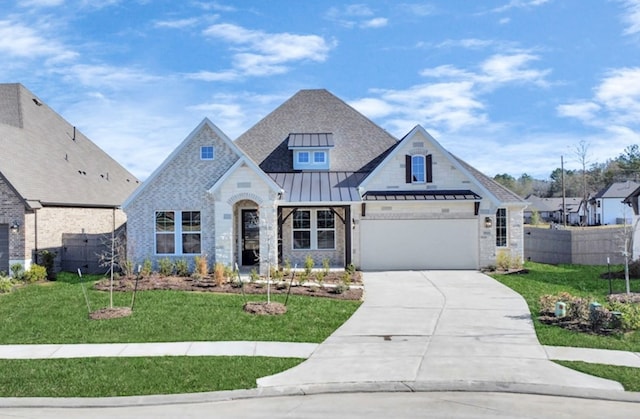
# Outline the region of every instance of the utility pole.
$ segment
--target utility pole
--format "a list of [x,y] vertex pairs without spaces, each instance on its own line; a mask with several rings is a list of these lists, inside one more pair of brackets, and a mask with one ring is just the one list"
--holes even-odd
[[567,225],[566,218],[567,220],[566,213],[565,190],[564,171],[564,169],[563,156],[561,156],[561,173],[562,195],[562,208],[563,226],[566,227]]

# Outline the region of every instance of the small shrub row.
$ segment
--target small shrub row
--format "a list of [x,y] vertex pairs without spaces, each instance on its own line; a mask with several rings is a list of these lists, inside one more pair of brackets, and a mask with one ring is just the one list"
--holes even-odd
[[583,325],[587,329],[597,332],[613,329],[627,331],[636,330],[640,330],[640,305],[633,303],[609,302],[607,306],[599,305],[592,308],[591,305],[594,299],[573,296],[565,291],[555,295],[544,295],[539,299],[540,313],[541,318],[549,319],[555,317],[556,304],[559,302],[565,303],[565,307],[566,315],[562,318],[557,320],[567,324]]

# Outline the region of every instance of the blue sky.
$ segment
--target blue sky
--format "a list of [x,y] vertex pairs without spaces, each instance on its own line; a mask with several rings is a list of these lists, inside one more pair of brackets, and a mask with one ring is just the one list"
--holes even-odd
[[564,156],[566,169],[581,167],[575,151],[581,140],[588,144],[588,161],[601,163],[622,153],[626,146],[640,142],[640,0],[520,0],[344,1],[68,0],[0,0],[0,82],[21,82],[142,180],[147,177],[205,116],[209,118],[233,140],[301,88],[326,88],[399,138],[419,123],[447,149],[490,176],[506,172],[518,178],[523,172],[545,180]]

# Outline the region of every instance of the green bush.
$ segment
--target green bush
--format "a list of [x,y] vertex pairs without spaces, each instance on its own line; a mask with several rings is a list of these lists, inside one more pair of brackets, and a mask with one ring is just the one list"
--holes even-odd
[[30,268],[24,275],[25,281],[30,283],[47,279],[47,271],[45,267],[36,264],[32,264]]
[[12,273],[12,276],[14,280],[22,280],[24,274],[23,265],[19,263],[14,263],[16,264],[12,264],[10,268]]
[[151,259],[147,258],[143,260],[142,266],[140,271],[140,275],[144,277],[149,277],[152,273],[152,264]]
[[174,268],[174,263],[172,262],[170,258],[166,257],[165,258],[161,258],[158,262],[160,276],[169,276],[173,274]]
[[304,265],[304,271],[308,277],[311,273],[312,269],[314,268],[315,264],[313,257],[311,255],[307,255],[305,258]]
[[612,302],[611,305],[612,310],[616,311],[621,313],[621,327],[625,330],[640,330],[640,304],[628,303]]
[[177,275],[181,277],[188,277],[189,275],[189,268],[188,263],[186,259],[183,258],[176,261],[175,264],[176,275]]
[[46,250],[40,251],[40,256],[42,260],[42,264],[45,268],[46,274],[46,278],[52,281],[56,279],[55,264],[56,253]]
[[0,293],[8,293],[12,291],[13,287],[13,283],[11,279],[11,278],[5,276],[0,274]]

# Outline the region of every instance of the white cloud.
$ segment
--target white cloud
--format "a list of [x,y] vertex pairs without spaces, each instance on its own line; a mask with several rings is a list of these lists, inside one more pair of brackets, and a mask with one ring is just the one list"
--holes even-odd
[[292,63],[302,61],[324,62],[332,46],[321,37],[316,35],[302,35],[287,33],[277,33],[273,34],[255,30],[251,30],[232,24],[217,24],[209,27],[203,32],[205,36],[224,40],[232,44],[235,51],[233,62],[235,71],[243,75],[260,76],[285,73],[289,70]]
[[18,6],[27,8],[30,7],[34,7],[38,8],[43,7],[53,7],[58,6],[63,4],[65,0],[21,0],[18,2]]
[[8,20],[0,20],[0,52],[11,57],[17,57],[25,59],[43,58],[54,61],[65,61],[75,58],[78,54],[53,37],[48,36],[37,31],[21,23]]
[[625,9],[626,13],[622,18],[627,25],[626,29],[624,30],[624,34],[628,35],[632,35],[640,32],[640,0],[622,0],[620,1]]
[[561,116],[577,118],[587,125],[608,129],[616,125],[632,127],[640,127],[640,67],[633,68],[622,68],[609,71],[594,90],[594,97],[588,101],[580,101],[573,104],[563,104],[558,107],[558,111]]
[[361,24],[362,29],[363,28],[378,28],[382,27],[387,26],[388,22],[388,18],[373,18],[373,19],[365,21]]
[[178,29],[193,26],[198,22],[198,18],[187,18],[183,19],[169,20],[160,21],[156,21],[154,24],[155,27],[164,28],[169,28]]
[[188,79],[199,80],[208,82],[225,81],[232,81],[237,79],[240,75],[234,71],[230,70],[228,71],[215,72],[205,71],[201,71],[193,73],[187,73],[186,76]]
[[512,9],[530,9],[536,7],[541,6],[549,2],[549,0],[511,0],[506,4],[502,6],[493,9],[492,12],[498,13],[502,13]]
[[518,53],[509,55],[501,54],[494,55],[481,64],[481,68],[486,78],[485,82],[496,84],[503,84],[511,82],[520,82],[531,83],[542,86],[548,85],[545,78],[550,72],[550,70],[538,70],[525,67],[532,61],[538,60],[540,57],[525,53]]
[[147,83],[161,81],[161,78],[147,73],[143,70],[135,68],[119,67],[108,65],[75,64],[67,68],[60,68],[52,71],[61,74],[63,78],[67,79],[73,83],[78,82],[85,86],[96,87],[106,87],[117,90],[125,90],[134,85],[138,86]]
[[465,38],[467,39],[454,40],[450,39],[443,41],[435,46],[439,48],[443,48],[460,47],[470,49],[481,49],[486,48],[495,44],[495,42],[490,40],[486,40],[473,38]]
[[418,16],[422,17],[431,15],[435,13],[435,7],[431,5],[422,3],[405,3],[403,4],[399,4],[397,7],[405,11],[404,12],[414,16]]

